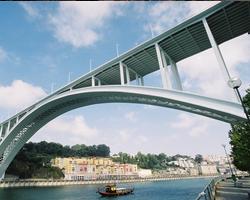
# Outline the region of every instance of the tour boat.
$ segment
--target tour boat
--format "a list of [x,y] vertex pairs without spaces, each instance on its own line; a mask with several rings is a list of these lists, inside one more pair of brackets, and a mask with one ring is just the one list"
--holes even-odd
[[111,185],[106,185],[106,186],[102,188],[98,188],[98,191],[97,191],[100,195],[105,196],[116,196],[125,195],[133,193],[134,189],[135,188],[120,188],[116,187],[116,184],[109,184]]

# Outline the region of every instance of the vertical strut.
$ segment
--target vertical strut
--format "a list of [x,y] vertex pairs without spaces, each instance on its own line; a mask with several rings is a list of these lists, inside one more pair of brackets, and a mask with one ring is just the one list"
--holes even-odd
[[125,84],[124,77],[124,69],[123,64],[120,60],[119,64],[120,68],[120,81],[121,85],[124,85]]
[[126,80],[128,82],[126,82],[128,86],[130,83],[130,76],[129,69],[126,65],[125,67],[126,73]]
[[158,43],[156,43],[155,46],[156,51],[157,55],[158,62],[160,70],[162,82],[163,88],[165,89],[169,88],[168,85],[168,83],[165,69],[164,68],[164,63],[160,47]]
[[144,86],[144,80],[143,76],[140,77],[141,85],[142,86]]
[[95,77],[93,75],[91,78],[92,83],[92,87],[96,86],[95,85]]
[[172,84],[175,89],[179,90],[183,90],[182,86],[181,81],[178,70],[176,63],[171,59],[170,60],[171,68],[172,76],[173,84]]
[[[211,30],[208,24],[206,19],[204,17],[202,21],[204,26],[209,39],[211,45],[214,51],[214,53],[216,57],[218,63],[223,74],[225,80],[227,85],[228,80],[232,79],[231,78],[229,72],[227,68],[221,52],[215,40]],[[238,101],[240,101],[238,96],[236,92],[235,93],[236,97]]]

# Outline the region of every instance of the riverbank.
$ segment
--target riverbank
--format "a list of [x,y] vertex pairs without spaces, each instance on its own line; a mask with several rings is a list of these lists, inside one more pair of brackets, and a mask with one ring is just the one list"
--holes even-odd
[[30,179],[26,180],[24,179],[12,181],[7,181],[9,180],[4,181],[0,181],[0,188],[4,188],[25,187],[50,187],[57,186],[78,185],[85,185],[102,184],[115,183],[113,182],[122,183],[145,182],[163,181],[172,180],[189,179],[210,178],[217,177],[215,176],[187,176],[189,177],[183,176],[179,176],[181,177],[161,177],[143,178],[135,179],[115,180],[91,180],[81,181],[61,180],[49,180],[43,179],[45,180],[41,180],[33,179],[35,180]]

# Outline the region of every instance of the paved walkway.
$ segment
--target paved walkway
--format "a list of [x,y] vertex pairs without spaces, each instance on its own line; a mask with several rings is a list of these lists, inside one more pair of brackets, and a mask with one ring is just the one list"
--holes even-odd
[[250,200],[250,177],[246,177],[237,181],[236,185],[235,186],[231,178],[224,181],[219,182],[216,187],[216,200]]

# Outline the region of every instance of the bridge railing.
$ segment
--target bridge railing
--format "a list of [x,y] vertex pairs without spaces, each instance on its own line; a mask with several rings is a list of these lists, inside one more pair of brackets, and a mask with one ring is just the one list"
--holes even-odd
[[215,194],[216,184],[223,179],[227,177],[224,176],[221,176],[217,177],[211,180],[205,187],[202,192],[201,191],[195,200],[215,200]]

